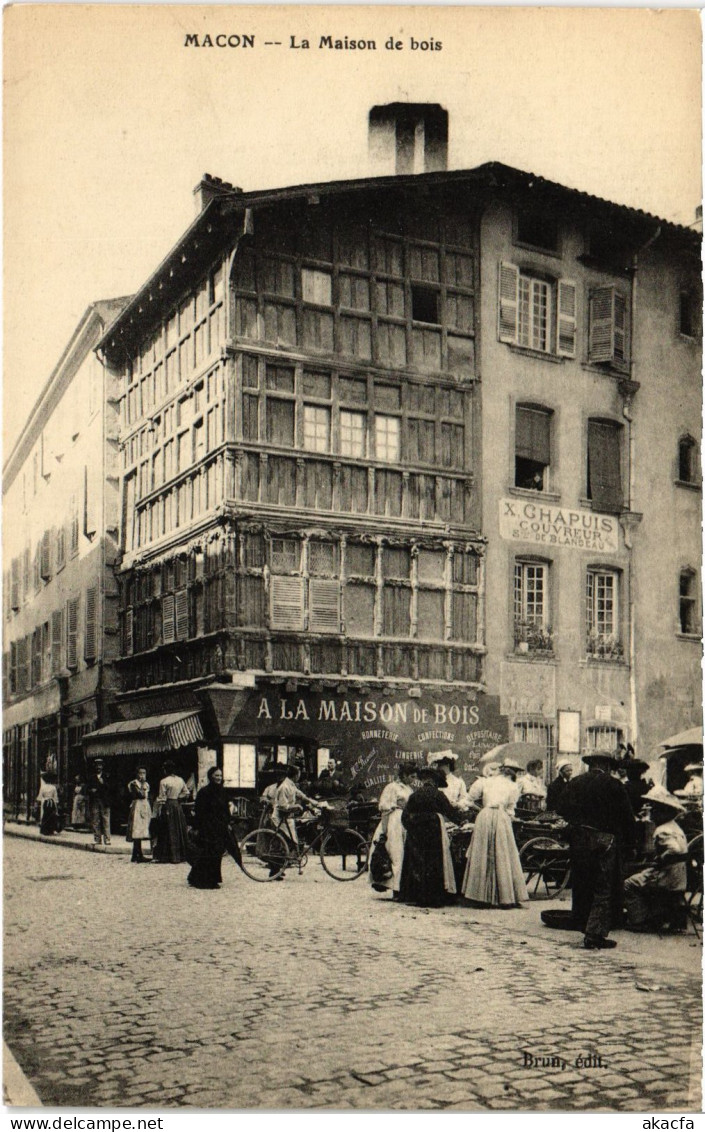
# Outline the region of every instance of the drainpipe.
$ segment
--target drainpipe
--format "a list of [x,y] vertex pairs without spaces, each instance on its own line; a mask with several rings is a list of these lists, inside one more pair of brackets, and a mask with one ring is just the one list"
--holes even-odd
[[[634,526],[630,523],[622,526],[625,544],[629,554],[629,595],[628,599],[629,619],[630,741],[637,748],[638,728],[636,665],[636,614],[634,596],[634,564],[632,531]],[[634,428],[632,409],[634,390],[623,392],[623,416],[628,426],[628,471],[629,509],[632,510],[635,489]],[[662,231],[662,226],[658,225],[655,231],[649,238],[635,253],[633,259],[632,310],[632,339],[634,339],[637,322],[638,278],[639,257],[658,240]]]

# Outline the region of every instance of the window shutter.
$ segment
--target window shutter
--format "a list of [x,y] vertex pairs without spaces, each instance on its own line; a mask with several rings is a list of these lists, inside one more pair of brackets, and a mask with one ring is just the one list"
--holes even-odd
[[90,586],[86,592],[86,618],[84,644],[84,656],[86,660],[95,660],[97,653],[97,586]]
[[32,638],[31,671],[31,687],[38,685],[41,681],[41,657],[42,653],[41,636],[41,628],[39,627],[33,631]]
[[175,603],[173,594],[168,594],[162,600],[162,638],[164,643],[172,643],[175,639],[175,628],[174,609]]
[[11,693],[16,693],[19,689],[19,671],[19,649],[18,642],[11,642],[10,647],[10,676],[9,674],[10,685],[9,689]]
[[611,361],[613,353],[613,287],[601,287],[590,292],[589,329],[589,360],[593,362],[602,362]]
[[77,598],[67,600],[66,611],[66,639],[67,643],[66,656],[66,663],[68,668],[76,668],[78,664],[78,614],[79,600]]
[[50,532],[45,530],[41,544],[41,575],[43,579],[49,579],[51,575],[51,545]]
[[500,341],[512,343],[516,343],[518,335],[518,292],[519,270],[515,265],[500,262],[499,269],[498,323],[498,336]]
[[516,412],[516,423],[515,452],[518,457],[531,460],[546,466],[550,464],[550,417],[548,413],[526,407],[518,406]]
[[281,577],[273,576],[271,580],[271,628],[302,630],[304,626],[303,598],[304,592],[302,578],[294,577]]
[[3,664],[2,679],[2,688],[3,702],[6,703],[10,690],[10,654],[7,652],[3,652],[2,659]]
[[98,519],[97,515],[98,501],[98,492],[91,489],[89,470],[87,464],[84,468],[84,533],[89,538],[93,537],[97,532],[98,528]]
[[12,560],[11,571],[11,605],[13,610],[18,610],[20,606],[20,563],[18,557]]
[[19,664],[19,692],[25,692],[30,691],[31,686],[30,663],[31,636],[28,635],[19,642],[20,647],[19,652],[20,657]]
[[132,655],[134,651],[134,617],[132,608],[125,610],[124,621],[124,632],[123,655]]
[[45,622],[42,627],[42,679],[47,680],[50,678],[52,670],[51,665],[51,628],[49,622]]
[[52,613],[51,626],[51,669],[52,675],[58,673],[63,666],[63,610],[59,610]]
[[588,493],[594,507],[599,510],[620,511],[623,505],[620,450],[621,444],[621,428],[608,422],[588,421]]
[[189,595],[187,589],[181,589],[175,593],[175,606],[176,640],[185,640],[189,638]]
[[629,356],[628,317],[627,302],[625,296],[620,291],[615,291],[614,298],[614,361],[616,365],[624,367],[628,364]]
[[559,356],[574,357],[576,352],[577,291],[577,284],[571,281],[563,280],[558,283],[557,353]]
[[331,632],[338,633],[340,629],[340,586],[337,580],[331,579],[311,578],[309,582],[309,630],[316,632]]

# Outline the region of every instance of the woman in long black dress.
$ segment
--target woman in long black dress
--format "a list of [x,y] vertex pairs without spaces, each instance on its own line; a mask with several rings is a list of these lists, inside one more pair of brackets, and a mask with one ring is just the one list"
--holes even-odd
[[226,847],[230,817],[229,805],[223,790],[223,771],[217,767],[211,767],[207,773],[209,783],[197,793],[195,805],[194,819],[198,835],[198,845],[194,862],[188,877],[188,883],[193,887],[204,889],[217,889],[222,882],[221,863]]
[[401,818],[406,834],[400,885],[400,901],[428,907],[440,907],[457,891],[445,820],[461,824],[468,815],[453,806],[439,788],[445,785],[445,774],[434,767],[421,767],[417,773],[423,784],[408,799]]

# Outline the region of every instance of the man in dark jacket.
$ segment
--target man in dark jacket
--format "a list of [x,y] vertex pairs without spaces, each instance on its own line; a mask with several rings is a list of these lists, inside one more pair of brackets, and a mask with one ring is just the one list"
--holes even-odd
[[95,844],[110,844],[111,802],[112,791],[110,782],[104,774],[103,761],[99,759],[95,759],[87,779],[86,791],[88,799],[89,821],[94,834]]
[[613,948],[617,942],[607,939],[610,929],[621,914],[623,897],[622,856],[634,844],[635,820],[625,787],[609,773],[618,765],[618,759],[609,752],[597,751],[582,758],[590,769],[570,782],[556,809],[570,824],[572,904],[573,927],[584,932],[584,946],[587,950]]

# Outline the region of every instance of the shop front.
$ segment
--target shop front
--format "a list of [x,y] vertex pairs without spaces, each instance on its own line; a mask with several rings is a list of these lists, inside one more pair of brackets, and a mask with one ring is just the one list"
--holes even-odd
[[[348,790],[365,799],[376,798],[402,761],[425,762],[429,752],[451,748],[458,757],[457,772],[468,781],[475,777],[481,755],[508,739],[508,720],[499,713],[499,698],[455,689],[388,688],[372,690],[349,684],[325,688],[301,681],[282,683],[258,680],[254,688],[243,689],[224,684],[210,685],[200,691],[205,713],[217,732],[226,786],[239,791],[259,791],[266,785],[276,764],[295,763],[301,766],[303,782],[312,785],[332,757]],[[205,749],[199,753],[205,762],[198,775],[216,760],[217,751]]]

